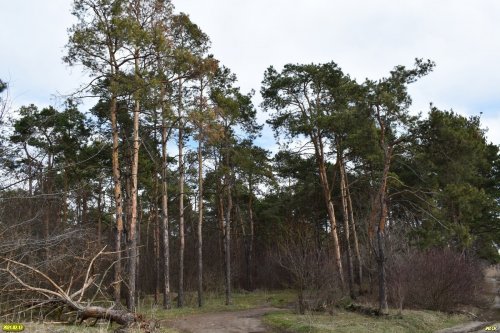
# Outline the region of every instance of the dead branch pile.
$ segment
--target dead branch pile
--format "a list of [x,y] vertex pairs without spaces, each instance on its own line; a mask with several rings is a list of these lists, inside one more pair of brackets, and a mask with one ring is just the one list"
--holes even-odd
[[[100,256],[113,253],[104,252],[104,248],[93,257],[87,268],[84,280],[79,289],[73,290],[73,280],[70,281],[68,287],[64,289],[46,274],[40,270],[29,265],[9,258],[1,258],[0,272],[7,273],[12,278],[13,282],[9,287],[11,291],[15,291],[21,294],[29,295],[23,302],[8,310],[3,312],[0,316],[5,317],[17,313],[27,312],[34,309],[43,309],[71,313],[76,313],[75,323],[91,318],[97,320],[101,319],[117,323],[122,326],[118,331],[123,332],[132,327],[140,328],[145,332],[152,332],[156,325],[145,320],[140,314],[132,313],[122,309],[117,309],[114,303],[109,307],[92,305],[101,289],[105,274],[91,274],[94,263]],[[28,281],[27,276],[33,276],[45,284],[39,285]],[[93,288],[93,297],[87,297],[86,292]],[[31,295],[37,295],[36,299]]]

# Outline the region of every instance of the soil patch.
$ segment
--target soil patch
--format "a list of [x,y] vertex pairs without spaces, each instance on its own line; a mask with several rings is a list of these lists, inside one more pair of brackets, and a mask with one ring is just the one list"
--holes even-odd
[[270,307],[264,307],[260,308],[252,309],[241,311],[227,312],[193,315],[171,320],[162,321],[163,325],[174,328],[183,332],[190,333],[263,333],[271,331],[262,323],[261,317],[265,314],[272,312],[281,311],[281,309]]

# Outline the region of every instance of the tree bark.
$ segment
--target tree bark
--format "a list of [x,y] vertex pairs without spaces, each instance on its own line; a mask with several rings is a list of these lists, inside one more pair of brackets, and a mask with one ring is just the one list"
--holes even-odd
[[116,261],[114,272],[114,280],[113,284],[114,288],[114,299],[116,303],[120,303],[121,296],[122,266],[121,260],[122,260],[121,254],[122,246],[121,244],[123,232],[123,209],[119,159],[118,153],[119,147],[119,137],[117,121],[117,99],[114,93],[111,97],[110,110],[110,115],[112,131],[113,142],[112,161],[112,165],[114,188],[115,210],[116,228],[115,241]]
[[250,231],[248,248],[247,261],[247,284],[249,290],[253,290],[253,261],[254,239],[254,228],[253,205],[252,201],[253,199],[253,186],[252,181],[250,176],[249,183],[249,194],[248,205],[249,215]]
[[380,314],[388,314],[387,291],[386,280],[385,263],[386,261],[384,247],[384,242],[385,238],[384,231],[379,228],[377,231],[377,243],[378,251],[377,255],[379,288],[379,310]]
[[[160,238],[161,240],[160,231],[160,226],[158,212],[158,207],[155,200],[152,209],[154,209],[153,216],[154,221],[153,242],[153,248],[155,260],[155,287],[154,300],[154,304],[159,304],[160,295],[161,289],[161,284],[160,269],[161,265],[160,246]],[[157,184],[155,184],[156,189]],[[154,191],[157,193],[157,190]]]
[[224,188],[219,180],[217,183],[217,214],[219,234],[220,235],[219,240],[219,253],[220,257],[224,259],[223,261],[223,265],[221,268],[222,271],[225,271],[225,266],[226,266],[225,262],[226,258],[225,253],[225,227],[224,229],[225,224],[224,219],[225,219],[224,202]]
[[198,242],[197,246],[198,266],[198,306],[201,307],[203,306],[203,255],[202,247],[203,243],[202,237],[203,215],[203,170],[202,147],[202,130],[200,126],[200,137],[198,143],[198,180],[199,184],[198,205],[198,215],[197,236]]
[[[168,212],[168,171],[167,148],[167,140],[168,142],[167,133],[166,122],[165,118],[166,116],[164,108],[162,107],[163,114],[162,117],[162,201],[162,224],[163,246],[163,283],[164,281],[163,290],[163,307],[166,309],[170,309],[171,305],[170,294],[170,252]],[[162,84],[162,94],[160,95],[164,96],[164,88]]]
[[378,247],[377,256],[379,279],[379,310],[381,314],[388,314],[387,293],[386,279],[385,266],[386,262],[385,253],[385,226],[387,215],[386,193],[387,191],[387,182],[389,171],[392,148],[389,148],[389,151],[385,154],[387,158],[385,162],[384,171],[379,196],[380,213],[377,228],[377,243]]
[[319,171],[320,181],[323,191],[323,195],[328,214],[331,230],[332,240],[333,238],[334,254],[335,260],[342,286],[345,286],[343,269],[342,265],[340,248],[337,230],[337,226],[334,207],[331,196],[331,192],[328,180],[322,139],[319,134],[311,132],[310,137],[315,149],[315,156]]
[[227,173],[226,178],[227,204],[226,210],[225,233],[225,242],[224,246],[225,250],[225,292],[226,298],[225,305],[232,305],[231,280],[231,233],[231,221],[232,203],[231,182],[229,178],[231,176]]
[[109,309],[97,306],[89,306],[82,309],[75,308],[74,310],[77,310],[80,320],[84,320],[88,318],[103,319],[112,321],[117,323],[126,327],[131,325],[134,322],[139,320],[139,317],[133,313],[122,310]]
[[250,234],[246,231],[239,204],[236,201],[235,206],[236,215],[238,219],[240,224],[242,237],[243,239],[244,251],[245,273],[245,289],[249,291],[251,290],[250,285]]
[[183,135],[182,102],[182,83],[179,78],[179,102],[178,106],[179,128],[178,132],[179,136],[178,148],[179,152],[178,160],[179,170],[179,277],[178,298],[177,307],[183,307],[184,303],[184,253],[185,247],[184,224],[184,174],[183,151]]
[[[128,282],[129,286],[128,301],[128,309],[131,311],[135,311],[136,301],[136,273],[138,257],[137,250],[137,203],[138,181],[139,142],[139,124],[140,104],[139,97],[136,95],[133,118],[133,146],[131,172],[131,190],[130,192],[131,216],[129,224],[128,236],[129,248]],[[139,66],[138,60],[139,56],[138,51],[136,51],[135,58],[135,72],[138,76]]]
[[353,237],[354,249],[356,261],[356,282],[359,286],[361,288],[363,276],[362,271],[362,264],[359,243],[357,233],[356,225],[354,217],[352,201],[350,192],[349,187],[349,183],[346,175],[345,179],[347,196],[349,215],[349,219]]
[[[101,202],[102,198],[102,180],[103,179],[99,178],[98,188],[97,199],[97,211],[98,209],[97,216],[97,239],[99,249],[101,247],[102,237],[102,206]],[[64,205],[66,205],[65,202]]]
[[[149,223],[152,216],[154,225],[153,238],[153,249],[155,260],[155,281],[154,304],[156,305],[160,303],[161,281],[160,273],[161,263],[160,247],[161,241],[160,231],[159,210],[158,199],[160,198],[158,189],[159,189],[158,169],[155,162],[154,170],[153,189],[153,202],[150,206],[150,213],[148,221],[146,236],[146,250],[149,254],[148,240],[149,234]],[[154,130],[153,136],[155,144],[158,140],[157,131],[158,127],[158,116],[156,110],[153,114]]]
[[87,215],[88,211],[88,192],[85,188],[83,189],[82,190],[82,225],[87,225],[88,221]]
[[386,261],[385,254],[385,226],[387,215],[387,205],[386,201],[387,191],[387,182],[389,173],[393,147],[382,145],[383,141],[381,139],[381,143],[384,153],[384,167],[381,182],[377,193],[372,203],[372,207],[370,217],[370,239],[372,239],[375,232],[377,237],[377,246],[375,251],[374,251],[378,265],[379,287],[379,312],[382,314],[387,314],[388,310],[387,299],[385,265]]
[[340,184],[343,219],[344,231],[346,242],[346,248],[348,281],[348,286],[351,298],[354,299],[355,298],[354,285],[352,255],[349,222],[349,216],[347,198],[346,178],[345,173],[343,157],[339,147],[337,147],[337,157],[340,174]]

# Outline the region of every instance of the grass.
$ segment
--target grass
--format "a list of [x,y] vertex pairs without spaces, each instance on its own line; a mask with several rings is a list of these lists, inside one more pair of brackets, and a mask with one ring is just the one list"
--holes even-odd
[[[400,317],[395,312],[384,318],[367,316],[360,314],[342,310],[337,310],[333,315],[321,314],[316,313],[312,314],[300,315],[287,311],[268,314],[264,318],[264,322],[277,332],[300,333],[348,333],[363,332],[386,333],[401,332],[416,333],[433,332],[440,329],[457,325],[470,320],[466,315],[448,315],[441,312],[405,310]],[[152,297],[140,298],[138,312],[144,314],[147,319],[168,320],[197,314],[244,310],[264,306],[285,307],[296,300],[296,293],[289,290],[283,291],[273,291],[237,292],[233,293],[233,304],[228,306],[224,304],[225,299],[223,294],[207,293],[204,307],[200,308],[196,306],[196,293],[186,293],[186,306],[182,308],[173,308],[165,311],[160,305],[154,305]],[[24,323],[26,327],[26,332],[84,333],[108,333],[117,327],[116,323],[112,328],[108,323],[103,322],[94,327],[44,323]],[[163,327],[158,330],[159,333],[179,333],[173,329]]]
[[[233,305],[225,306],[225,294],[209,293],[205,294],[205,305],[201,309],[197,305],[196,293],[186,293],[185,307],[181,308],[175,307],[175,301],[173,309],[168,310],[164,310],[161,305],[154,305],[152,295],[139,300],[138,312],[144,315],[147,319],[166,320],[197,314],[244,310],[264,306],[283,307],[296,300],[296,293],[290,290],[276,291],[259,291],[250,292],[237,292],[233,293]],[[119,326],[115,323],[112,328],[109,323],[101,322],[93,328],[85,325],[75,325],[55,324],[45,323],[23,322],[26,328],[24,332],[43,333],[47,332],[64,333],[81,333],[85,332],[94,333],[110,333]],[[162,327],[156,332],[161,333],[178,333],[178,331],[168,328]]]
[[433,332],[437,330],[457,325],[469,321],[468,317],[464,315],[450,315],[438,312],[419,310],[421,311],[405,310],[400,316],[393,313],[386,317],[373,317],[346,311],[339,311],[332,315],[316,314],[297,315],[290,312],[282,313],[272,313],[265,316],[264,322],[278,331],[293,333],[331,333],[329,332],[342,333],[371,332],[376,333],[394,333],[398,332],[419,333]]
[[[48,333],[46,332],[56,333],[107,333],[111,332],[118,327],[116,324],[112,327],[107,323],[99,324],[94,327],[90,327],[85,325],[69,325],[61,324],[39,323],[25,323],[25,332],[34,333]],[[178,331],[171,329],[161,327],[156,333],[178,333]],[[138,329],[136,330],[132,330],[131,333],[144,333]]]
[[284,307],[292,302],[296,301],[296,293],[290,290],[276,291],[265,291],[260,290],[252,292],[233,292],[232,305],[225,305],[225,298],[224,294],[208,293],[205,296],[205,302],[203,307],[198,307],[196,293],[187,293],[185,299],[185,306],[182,308],[176,308],[173,301],[173,308],[169,310],[165,310],[159,305],[154,305],[152,297],[148,297],[139,301],[139,307],[138,312],[143,313],[146,317],[160,320],[169,319],[173,319],[185,316],[206,313],[211,313],[229,311],[236,311],[249,309],[263,306]]

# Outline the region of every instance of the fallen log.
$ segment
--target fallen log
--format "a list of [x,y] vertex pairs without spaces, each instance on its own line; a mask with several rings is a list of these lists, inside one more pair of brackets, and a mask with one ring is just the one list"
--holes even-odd
[[349,311],[358,313],[363,314],[369,316],[381,316],[384,314],[381,314],[379,310],[361,305],[355,304],[353,303],[344,308]]
[[123,326],[129,326],[135,322],[139,322],[143,320],[142,316],[123,310],[119,310],[106,308],[97,306],[89,306],[78,309],[77,318],[82,321],[91,318],[98,319],[102,319],[111,321]]
[[[116,332],[127,332],[131,327],[139,328],[145,333],[153,332],[157,326],[155,321],[147,321],[142,315],[130,312],[120,309],[116,309],[112,306],[108,308],[105,307],[92,305],[89,301],[85,303],[82,302],[84,295],[90,286],[99,286],[103,283],[96,283],[97,275],[90,276],[91,269],[93,264],[100,255],[103,255],[104,247],[90,262],[85,279],[81,288],[73,292],[63,290],[61,286],[56,283],[47,275],[41,271],[29,265],[7,258],[2,258],[6,268],[0,268],[0,270],[9,274],[17,284],[21,285],[24,291],[28,292],[35,293],[42,297],[38,303],[30,305],[25,311],[45,307],[49,304],[53,307],[59,305],[77,313],[76,319],[82,322],[86,319],[107,320],[122,325]],[[51,288],[44,288],[32,285],[24,280],[21,274],[11,267],[19,268],[34,274],[47,282]],[[89,299],[94,299],[94,296]]]

